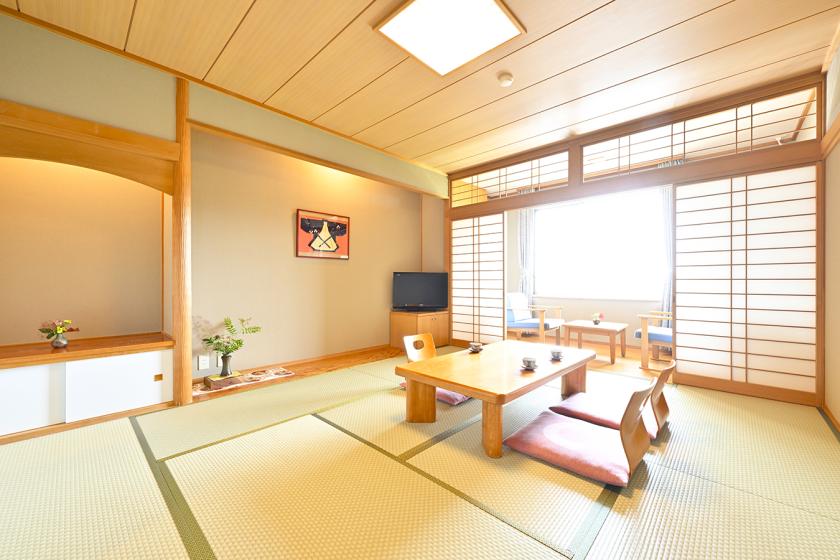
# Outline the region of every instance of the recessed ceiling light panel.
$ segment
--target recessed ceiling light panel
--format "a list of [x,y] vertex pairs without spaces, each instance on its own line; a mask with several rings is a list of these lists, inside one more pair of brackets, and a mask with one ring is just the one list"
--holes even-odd
[[413,56],[439,74],[444,75],[524,32],[523,28],[500,0],[409,0],[377,27],[379,31]]

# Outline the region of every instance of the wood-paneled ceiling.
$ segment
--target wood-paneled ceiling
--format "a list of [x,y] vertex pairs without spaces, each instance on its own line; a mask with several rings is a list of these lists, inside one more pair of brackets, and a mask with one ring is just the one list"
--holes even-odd
[[[404,0],[0,0],[5,8],[77,34],[396,155],[446,171],[457,170],[604,127],[820,69],[840,19],[840,2],[833,0],[506,0],[508,7],[524,25],[526,33],[441,78],[372,29]],[[500,88],[496,76],[503,71],[511,72],[515,79],[511,88]]]

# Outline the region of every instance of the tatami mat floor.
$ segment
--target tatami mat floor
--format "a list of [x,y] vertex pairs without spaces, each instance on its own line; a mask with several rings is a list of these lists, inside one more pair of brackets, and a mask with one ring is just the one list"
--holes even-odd
[[[502,459],[487,459],[480,446],[480,403],[473,401],[454,407],[439,403],[437,424],[409,425],[403,422],[405,393],[395,387],[401,379],[393,374],[398,357],[126,420],[119,420],[0,447],[0,558],[40,559],[229,558],[430,558],[836,558],[840,542],[840,442],[818,412],[812,408],[673,385],[665,389],[672,411],[670,424],[652,447],[628,488],[620,491],[506,449]],[[644,383],[636,360],[619,358],[614,366],[600,355],[588,377],[588,391],[597,392]],[[511,433],[561,398],[554,382],[504,407],[505,433]]]

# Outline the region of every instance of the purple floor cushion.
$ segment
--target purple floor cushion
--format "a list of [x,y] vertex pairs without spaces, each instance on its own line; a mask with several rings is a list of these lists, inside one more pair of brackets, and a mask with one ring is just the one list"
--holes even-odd
[[[622,417],[629,401],[630,395],[612,395],[604,396],[585,393],[577,393],[565,399],[558,405],[550,407],[551,411],[567,416],[575,418],[617,430],[620,425]],[[652,441],[658,435],[658,426],[649,401],[643,409],[642,418],[647,432]]]
[[507,446],[520,452],[587,477],[617,486],[627,486],[629,479],[629,466],[622,445],[618,431],[586,422],[549,411],[545,411],[529,424],[519,430],[504,441]]
[[[456,392],[441,388],[436,388],[436,399],[440,401],[454,406],[462,403],[472,398]],[[403,382],[399,384],[401,388],[405,389],[407,383]]]

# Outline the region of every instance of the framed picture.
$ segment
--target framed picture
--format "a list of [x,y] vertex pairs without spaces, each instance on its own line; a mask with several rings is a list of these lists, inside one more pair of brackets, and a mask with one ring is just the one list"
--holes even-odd
[[337,259],[349,259],[350,233],[350,221],[349,217],[298,209],[296,219],[296,256],[301,257]]

